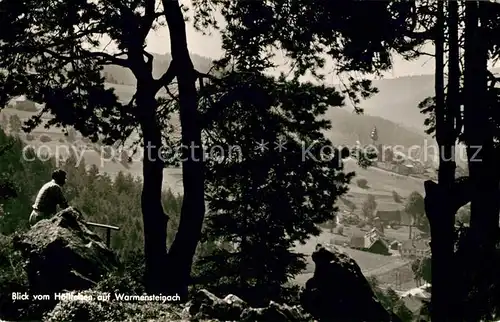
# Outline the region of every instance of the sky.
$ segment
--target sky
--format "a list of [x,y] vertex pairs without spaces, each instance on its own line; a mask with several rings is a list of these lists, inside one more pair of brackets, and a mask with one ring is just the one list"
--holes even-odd
[[[186,26],[188,44],[190,52],[203,56],[216,59],[222,55],[220,36],[215,32],[210,35],[203,35],[199,32],[195,30],[191,23],[187,21]],[[392,72],[385,74],[383,78],[392,78],[412,75],[433,74],[434,70],[433,60],[428,57],[424,57],[412,62],[408,62],[400,57],[395,57],[394,62],[394,66]],[[162,54],[170,52],[170,48],[168,32],[168,28],[165,27],[158,30],[149,32],[147,44],[147,50],[151,52]]]

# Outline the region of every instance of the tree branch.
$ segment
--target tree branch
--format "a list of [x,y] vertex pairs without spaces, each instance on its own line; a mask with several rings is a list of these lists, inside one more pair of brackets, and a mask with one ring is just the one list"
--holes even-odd
[[194,70],[195,74],[197,77],[198,78],[205,78],[209,79],[213,81],[220,81],[220,79],[212,75],[204,73],[202,73],[196,70]]
[[162,11],[161,15],[157,15],[155,12],[155,0],[146,0],[145,7],[145,14],[140,24],[141,34],[141,38],[144,39],[146,38],[155,20],[156,19],[163,14],[163,12]]
[[128,68],[130,67],[130,65],[127,59],[121,58],[117,58],[120,56],[125,55],[125,53],[121,53],[113,55],[101,52],[92,52],[87,50],[83,50],[83,51],[88,57],[97,58],[103,59],[105,61],[100,62],[101,64],[106,65],[116,65]]
[[[89,58],[99,58],[103,60],[98,63],[105,65],[116,65],[124,67],[129,67],[128,59],[118,58],[118,57],[126,54],[120,53],[115,55],[111,55],[106,53],[98,52],[93,52],[86,50],[81,51]],[[74,61],[77,57],[68,56],[60,54],[50,49],[43,49],[41,53],[47,53],[56,58],[62,60],[70,61]]]
[[173,59],[170,63],[168,68],[166,72],[157,80],[155,80],[154,89],[154,93],[156,93],[163,87],[167,88],[177,75],[177,70],[175,67]]

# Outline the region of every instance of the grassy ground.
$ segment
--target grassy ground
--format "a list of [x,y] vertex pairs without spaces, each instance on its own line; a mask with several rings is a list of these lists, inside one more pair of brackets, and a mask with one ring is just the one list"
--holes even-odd
[[[396,191],[400,195],[404,197],[408,196],[411,192],[416,191],[420,193],[424,192],[423,184],[424,180],[416,178],[401,175],[373,167],[363,169],[356,164],[353,160],[346,161],[345,170],[348,171],[353,171],[357,174],[351,185],[350,193],[357,194],[370,194],[389,197],[392,199],[392,191]],[[362,189],[356,185],[356,180],[364,177],[368,182],[369,189]]]

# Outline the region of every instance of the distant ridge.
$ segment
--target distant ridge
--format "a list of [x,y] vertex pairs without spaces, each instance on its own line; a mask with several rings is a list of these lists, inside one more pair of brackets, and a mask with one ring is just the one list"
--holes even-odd
[[[419,133],[423,133],[424,129],[424,125],[425,115],[421,114],[418,108],[418,104],[426,98],[434,95],[434,74],[405,76],[394,78],[389,78],[377,80],[373,80],[373,85],[379,89],[379,93],[368,99],[361,102],[360,107],[363,108],[365,113],[374,116],[379,116],[418,131]],[[495,68],[490,70],[494,73],[500,73],[500,68]],[[347,105],[352,108],[352,104],[346,100]]]

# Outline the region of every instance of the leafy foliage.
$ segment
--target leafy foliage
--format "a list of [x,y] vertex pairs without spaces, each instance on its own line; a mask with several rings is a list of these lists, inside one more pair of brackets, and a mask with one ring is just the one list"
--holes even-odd
[[[404,2],[365,2],[351,1],[335,2],[313,1],[286,2],[274,1],[255,3],[205,0],[200,1],[195,13],[195,26],[201,29],[211,26],[218,27],[217,21],[212,17],[215,10],[220,9],[222,15],[229,24],[223,31],[223,47],[231,55],[238,56],[242,47],[252,47],[246,51],[255,54],[249,65],[255,62],[264,67],[261,58],[271,54],[271,48],[282,48],[285,55],[297,63],[297,75],[302,75],[309,71],[318,71],[325,63],[325,54],[336,60],[336,67],[338,72],[355,70],[367,73],[377,72],[391,67],[390,51],[395,50],[401,52],[410,51],[420,40],[412,40],[406,37],[414,27],[415,4]],[[373,26],[369,31],[356,28],[363,24]],[[360,82],[355,85],[359,88],[370,83]],[[256,16],[261,19],[248,19]],[[263,30],[268,31],[265,38]]]
[[28,289],[27,277],[23,266],[24,260],[19,252],[15,251],[11,236],[5,236],[0,234],[0,318],[15,320],[27,313],[27,304],[22,301],[12,301],[12,292],[26,292]]
[[424,126],[427,127],[425,131],[428,134],[433,136],[431,137],[435,137],[435,132],[436,120],[434,111],[435,109],[435,97],[428,97],[421,102],[419,103],[418,108],[419,108],[421,113],[427,115],[427,117],[424,122]]
[[412,263],[412,270],[414,274],[416,279],[423,279],[425,282],[430,283],[432,282],[431,267],[431,258],[429,257],[424,257],[426,258],[419,259],[415,259]]
[[425,207],[424,198],[421,194],[414,190],[408,197],[405,206],[405,212],[411,215],[415,224],[419,227],[423,228],[426,232],[429,230],[429,225],[428,220],[425,214]]

